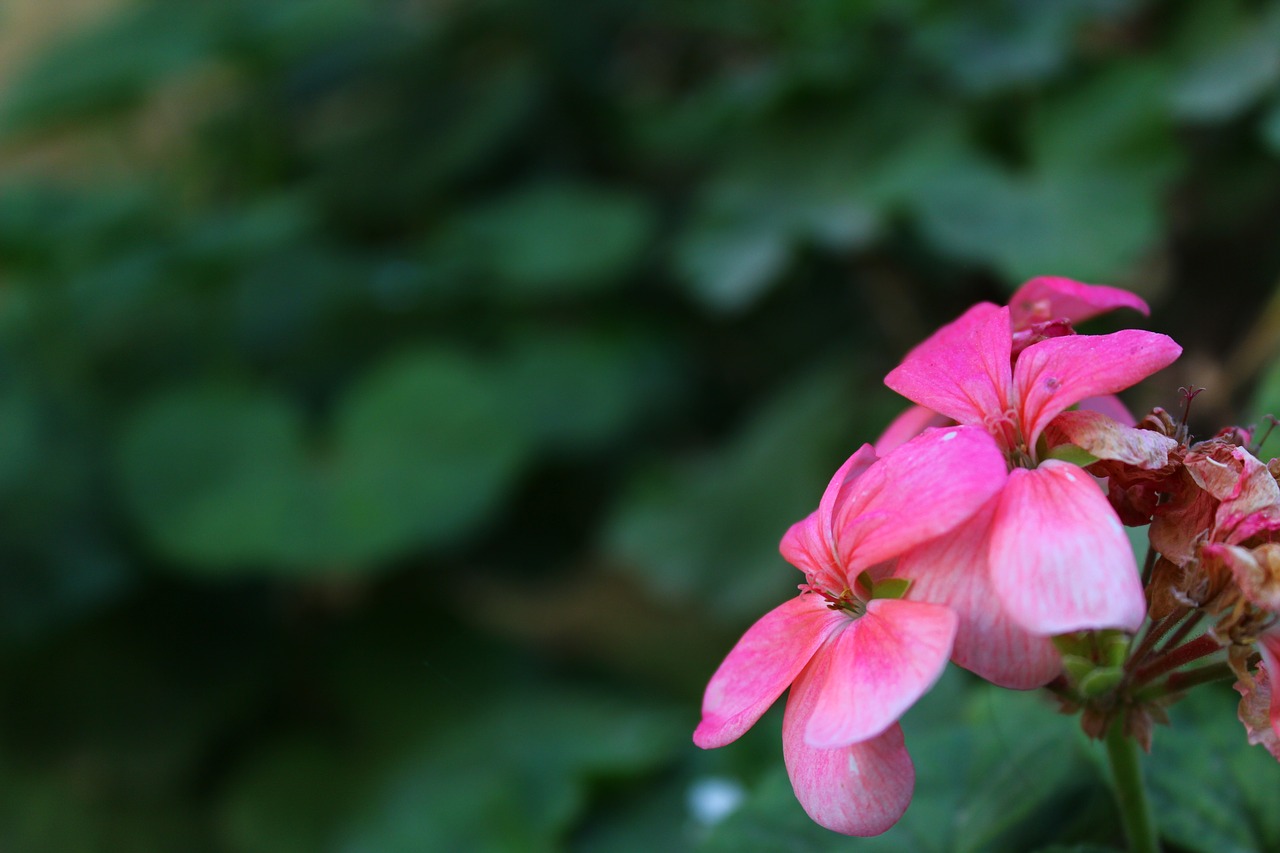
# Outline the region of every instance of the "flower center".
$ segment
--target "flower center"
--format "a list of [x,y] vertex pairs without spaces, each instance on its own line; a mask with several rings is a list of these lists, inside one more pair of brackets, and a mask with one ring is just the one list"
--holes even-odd
[[1035,454],[1028,444],[1023,434],[1021,424],[1017,414],[1013,409],[1008,409],[998,414],[989,415],[985,418],[983,424],[986,429],[996,440],[1003,451],[1010,469],[1017,468],[1035,468],[1038,463]]

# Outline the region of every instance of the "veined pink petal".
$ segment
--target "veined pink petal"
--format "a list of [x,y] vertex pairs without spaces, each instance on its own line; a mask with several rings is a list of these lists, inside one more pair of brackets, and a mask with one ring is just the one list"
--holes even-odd
[[1063,412],[1052,421],[1046,433],[1051,443],[1060,438],[1066,442],[1080,447],[1099,459],[1118,461],[1147,470],[1156,470],[1169,465],[1169,452],[1178,447],[1178,442],[1174,439],[1153,431],[1125,426],[1096,411],[1075,410]]
[[1067,278],[1043,276],[1028,280],[1009,300],[1014,329],[1026,328],[1034,323],[1060,319],[1075,324],[1118,308],[1128,307],[1148,316],[1149,310],[1144,300],[1131,292],[1108,286],[1084,284]]
[[988,560],[991,527],[999,500],[999,496],[993,498],[972,518],[947,535],[937,538],[904,554],[898,562],[894,576],[911,579],[907,599],[943,604],[956,612],[959,622],[951,661],[1000,686],[1015,689],[1032,689],[1048,683],[1061,671],[1060,655],[1049,638],[1029,633],[1009,618],[1000,605],[990,578]]
[[805,811],[814,821],[832,831],[855,836],[873,836],[885,832],[899,820],[909,804],[914,786],[914,768],[906,749],[900,725],[892,725],[875,738],[834,749],[818,749],[805,743],[805,734],[818,696],[829,679],[830,661],[828,656],[819,654],[801,674],[791,689],[783,722],[783,747],[784,759],[795,794]]
[[902,363],[886,376],[885,383],[891,389],[918,404],[965,424],[981,424],[989,415],[999,415],[1009,408],[1008,393],[1010,386],[1012,340],[1008,309],[981,302],[956,320],[942,328],[907,354]]
[[1051,459],[1035,469],[1015,469],[1010,475],[996,511],[989,554],[992,580],[1009,616],[1029,632],[1048,636],[1084,629],[1107,628],[1137,629],[1144,619],[1146,604],[1132,549],[1120,521],[1093,479],[1078,466]]
[[830,659],[830,673],[817,696],[806,732],[807,744],[817,748],[834,748],[874,738],[895,722],[941,676],[950,655],[957,625],[957,616],[946,606],[896,599],[875,599],[868,603],[866,614],[851,621],[819,654]]
[[907,408],[890,423],[875,443],[875,452],[882,457],[921,433],[927,428],[945,426],[952,423],[952,419],[924,407],[914,405]]
[[947,531],[966,519],[1003,486],[1007,476],[1007,463],[995,440],[983,429],[971,426],[958,426],[931,430],[893,451],[873,465],[852,486],[844,503],[838,508],[833,522],[836,532],[836,549],[842,564],[851,577],[866,568]]
[[703,748],[715,748],[732,742],[748,730],[792,682],[830,635],[848,617],[827,608],[823,599],[815,595],[800,595],[775,608],[750,627],[712,676],[704,695],[701,721],[693,735],[694,743]]
[[1167,336],[1138,330],[1126,330],[1103,336],[1074,336],[1051,338],[1032,345],[1021,353],[1014,369],[1014,383],[1019,401],[1021,423],[1028,446],[1033,447],[1042,430],[1057,415],[1086,397],[1115,393],[1132,385],[1172,363],[1181,352],[1181,347]]

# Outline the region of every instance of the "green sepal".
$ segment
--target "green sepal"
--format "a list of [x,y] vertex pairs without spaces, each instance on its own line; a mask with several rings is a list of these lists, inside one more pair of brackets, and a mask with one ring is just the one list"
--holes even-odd
[[1085,677],[1094,671],[1096,664],[1087,658],[1073,654],[1064,654],[1062,658],[1063,668],[1069,678],[1073,684],[1080,684]]
[[1052,448],[1048,454],[1048,458],[1062,461],[1085,467],[1099,461],[1099,457],[1093,455],[1084,449],[1072,444],[1063,444]]
[[1124,664],[1130,648],[1131,640],[1127,635],[1119,631],[1106,632],[1102,639],[1103,659],[1111,666],[1120,666]]
[[911,579],[899,578],[888,578],[872,585],[872,598],[900,599],[904,596],[912,583]]
[[857,584],[869,593],[873,591],[876,585],[868,571],[864,570],[857,576],[856,580]]
[[1095,697],[1103,694],[1114,688],[1124,678],[1124,670],[1120,667],[1098,667],[1081,678],[1077,688],[1084,697]]

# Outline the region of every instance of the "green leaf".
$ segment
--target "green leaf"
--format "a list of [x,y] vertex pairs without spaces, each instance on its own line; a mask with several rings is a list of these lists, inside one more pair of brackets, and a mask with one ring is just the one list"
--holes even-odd
[[265,393],[240,388],[196,387],[162,395],[146,404],[126,424],[118,446],[117,463],[124,502],[141,528],[164,552],[197,570],[280,559],[288,554],[291,544],[281,533],[292,528],[307,467],[300,416],[286,401]]
[[651,238],[654,224],[650,211],[642,198],[625,192],[572,183],[532,184],[470,212],[458,226],[460,245],[483,270],[497,281],[501,297],[518,303],[538,299],[589,295],[615,285],[635,264]]
[[350,389],[336,418],[328,477],[333,489],[333,510],[343,552],[364,560],[387,555],[407,546],[455,542],[473,531],[500,502],[523,465],[531,447],[531,437],[514,417],[496,368],[447,350],[418,350],[388,358]]
[[1159,833],[1172,844],[1201,853],[1252,853],[1280,849],[1280,812],[1274,807],[1280,800],[1280,778],[1275,759],[1260,746],[1250,746],[1237,716],[1238,695],[1228,689],[1200,688],[1172,709],[1173,729],[1166,734],[1162,730],[1153,744],[1146,775]]
[[211,11],[199,5],[146,2],[105,17],[101,22],[79,30],[47,49],[6,88],[8,94],[0,103],[0,129],[9,132],[39,129],[53,123],[102,115],[138,103],[148,89],[163,80],[188,70],[213,53],[212,28],[208,27]]
[[758,615],[793,590],[802,577],[777,555],[778,542],[789,526],[816,507],[825,484],[850,449],[847,445],[851,419],[844,379],[833,370],[790,388],[767,405],[724,447],[687,462],[654,466],[638,473],[603,531],[603,548],[656,593],[671,600],[701,600],[713,612],[733,620]]
[[900,599],[905,595],[911,584],[911,580],[902,578],[887,578],[873,585],[872,592],[872,598],[879,598]]
[[1171,92],[1171,107],[1178,117],[1203,122],[1220,122],[1238,115],[1271,89],[1280,76],[1280,16],[1273,14],[1266,19],[1241,22],[1238,28],[1214,47],[1210,54],[1200,57],[1175,83]]

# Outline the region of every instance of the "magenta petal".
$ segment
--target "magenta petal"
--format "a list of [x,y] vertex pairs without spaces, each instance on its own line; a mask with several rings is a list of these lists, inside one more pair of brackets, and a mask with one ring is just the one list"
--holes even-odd
[[715,748],[734,741],[750,728],[805,667],[833,630],[848,618],[827,608],[823,599],[815,595],[801,595],[786,602],[768,613],[750,627],[712,676],[704,695],[701,721],[693,735],[694,743],[703,748]]
[[1117,396],[1108,394],[1095,397],[1088,397],[1081,400],[1078,405],[1079,409],[1100,413],[1123,425],[1131,427],[1137,425],[1137,420],[1122,401]]
[[909,551],[898,562],[896,576],[910,579],[909,599],[946,605],[957,613],[959,624],[951,661],[1000,686],[1015,689],[1032,689],[1048,683],[1061,671],[1060,655],[1049,638],[1031,634],[1012,621],[1003,610],[990,580],[987,554],[990,544],[990,532],[999,498],[995,497],[974,516],[951,533]]
[[1149,314],[1148,306],[1140,297],[1127,291],[1107,286],[1086,284],[1065,278],[1044,276],[1028,280],[1009,300],[1014,329],[1025,329],[1034,323],[1062,319],[1074,324],[1121,307],[1131,308],[1145,315]]
[[857,480],[835,516],[836,550],[842,565],[853,577],[862,569],[895,556],[916,545],[944,533],[966,519],[1002,487],[1007,477],[1007,464],[996,442],[985,430],[971,425],[930,430],[882,458]]
[[914,405],[907,408],[890,423],[875,443],[875,452],[881,456],[885,455],[931,427],[947,426],[953,422],[945,416],[924,407]]
[[876,599],[869,602],[866,614],[853,620],[820,654],[830,660],[831,671],[816,700],[806,733],[807,743],[818,748],[833,748],[873,738],[891,725],[935,683],[944,670],[950,656],[958,619],[948,607],[920,602],[894,599]]
[[901,727],[895,724],[876,737],[866,741],[832,749],[819,749],[806,744],[805,733],[818,696],[829,678],[830,661],[826,655],[818,655],[792,686],[783,721],[783,745],[784,759],[795,794],[805,811],[814,821],[832,831],[855,836],[873,836],[887,831],[901,818],[910,802],[914,786],[914,768],[905,746]]
[[1014,370],[1014,383],[1020,402],[1020,418],[1028,446],[1034,447],[1042,429],[1056,416],[1084,398],[1114,393],[1129,387],[1173,362],[1181,352],[1181,347],[1167,336],[1138,330],[1126,330],[1103,336],[1072,336],[1047,339],[1032,345],[1021,353]]
[[1145,598],[1130,543],[1118,518],[1094,480],[1078,466],[1050,459],[1035,469],[1014,469],[1003,492],[994,519],[989,557],[993,584],[1010,617],[1028,631],[1046,636],[1086,629],[1105,628],[1138,629],[1145,616]]
[[981,302],[913,349],[884,380],[888,387],[916,403],[962,423],[981,424],[987,416],[1000,414],[1008,408],[1007,393],[1010,386],[1012,339],[1008,309]]

